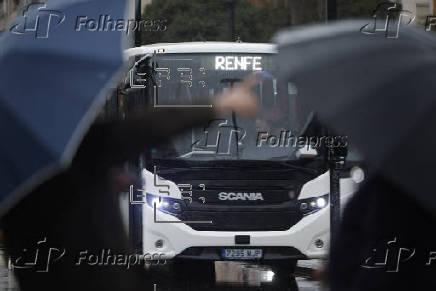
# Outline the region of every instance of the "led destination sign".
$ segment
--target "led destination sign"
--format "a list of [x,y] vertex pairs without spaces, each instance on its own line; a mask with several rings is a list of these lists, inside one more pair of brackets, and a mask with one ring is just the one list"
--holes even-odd
[[215,70],[229,70],[252,71],[262,71],[262,56],[215,56]]

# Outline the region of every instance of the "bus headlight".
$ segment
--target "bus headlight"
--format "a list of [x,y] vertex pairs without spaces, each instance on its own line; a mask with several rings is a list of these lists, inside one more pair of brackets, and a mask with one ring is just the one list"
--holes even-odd
[[311,214],[319,210],[324,208],[328,205],[329,199],[329,194],[327,194],[322,196],[299,200],[299,208],[302,214],[305,215]]
[[150,207],[154,208],[154,205],[156,205],[156,209],[158,209],[161,211],[166,212],[172,214],[177,214],[181,212],[182,210],[183,201],[182,200],[166,197],[156,196],[158,195],[147,194],[146,201],[147,199],[147,203]]
[[325,198],[321,197],[316,200],[316,205],[318,208],[322,208],[326,206],[327,202]]

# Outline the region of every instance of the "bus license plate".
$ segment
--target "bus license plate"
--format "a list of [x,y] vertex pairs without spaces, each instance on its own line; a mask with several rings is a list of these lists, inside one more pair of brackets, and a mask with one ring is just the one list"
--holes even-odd
[[222,252],[222,256],[224,259],[237,260],[250,260],[263,258],[262,257],[263,254],[262,249],[223,249]]

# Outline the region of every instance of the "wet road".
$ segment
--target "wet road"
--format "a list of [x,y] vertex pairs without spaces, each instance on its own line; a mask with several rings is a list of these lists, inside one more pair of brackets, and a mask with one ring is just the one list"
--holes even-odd
[[195,275],[186,280],[176,280],[172,282],[159,281],[159,271],[156,271],[156,291],[171,291],[175,290],[179,291],[222,290],[243,290],[252,291],[256,290],[298,291],[324,291],[320,284],[314,281],[311,277],[312,270],[307,265],[318,265],[305,262],[304,267],[297,267],[295,274],[290,274],[279,279],[269,266],[248,263],[230,262],[215,262],[215,278],[212,280],[204,280],[204,276],[198,268]]
[[[168,280],[168,269],[164,268],[148,270],[153,273],[154,282],[151,283],[150,288],[144,290],[155,291],[197,291],[234,290],[261,291],[265,290],[290,291],[324,291],[320,284],[312,280],[311,275],[311,266],[316,267],[320,264],[318,262],[304,261],[297,268],[294,274],[290,274],[281,278],[277,278],[277,276],[269,266],[248,263],[232,262],[215,262],[215,274],[214,278],[207,278],[200,269],[192,272],[189,278],[178,278],[176,277],[172,280]],[[0,261],[0,290],[11,291],[20,291],[13,277],[13,271],[10,270]]]

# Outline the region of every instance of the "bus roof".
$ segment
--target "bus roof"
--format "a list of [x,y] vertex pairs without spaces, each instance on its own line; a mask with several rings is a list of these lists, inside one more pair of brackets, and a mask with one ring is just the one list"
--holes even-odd
[[170,43],[160,43],[141,46],[128,49],[124,52],[127,59],[134,56],[154,53],[156,50],[156,53],[271,53],[277,53],[276,45],[267,43],[254,43],[232,42],[216,42],[211,41],[207,42],[192,42]]

